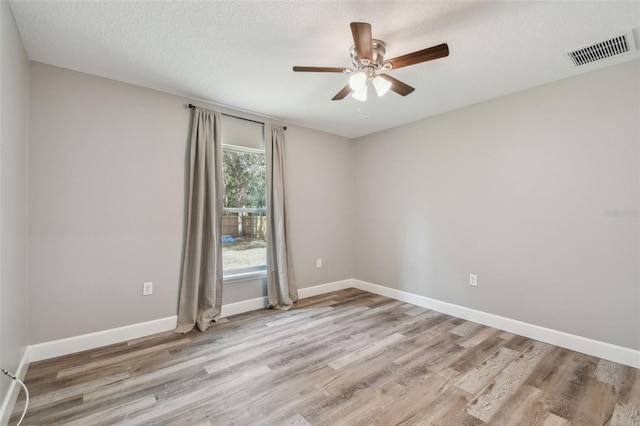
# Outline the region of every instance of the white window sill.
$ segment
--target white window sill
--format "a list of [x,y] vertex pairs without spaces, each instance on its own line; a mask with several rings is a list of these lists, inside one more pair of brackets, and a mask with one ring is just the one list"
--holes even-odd
[[225,274],[223,278],[223,284],[230,284],[234,283],[247,281],[261,279],[265,279],[267,274],[266,275],[266,270],[259,270],[255,271],[251,271],[235,273]]

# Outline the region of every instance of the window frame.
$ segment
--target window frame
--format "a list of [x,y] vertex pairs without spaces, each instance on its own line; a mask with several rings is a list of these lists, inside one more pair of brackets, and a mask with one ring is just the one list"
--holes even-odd
[[[223,264],[223,283],[230,283],[242,281],[246,281],[252,279],[257,279],[266,278],[267,263],[265,259],[265,264],[261,265],[243,268],[237,268],[226,271]],[[235,145],[227,144],[222,144],[222,151],[232,151],[242,153],[264,155],[266,160],[266,150]],[[264,213],[265,217],[267,216],[267,208],[229,208],[223,206],[223,213]],[[265,160],[265,170],[267,167]],[[224,166],[223,168],[223,177],[224,175]]]

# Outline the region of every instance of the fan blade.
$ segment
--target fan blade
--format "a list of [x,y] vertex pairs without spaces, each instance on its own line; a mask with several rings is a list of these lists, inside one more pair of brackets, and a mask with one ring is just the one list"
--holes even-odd
[[394,70],[400,68],[432,60],[448,56],[449,52],[448,45],[445,43],[439,45],[404,55],[385,61],[391,63]]
[[350,24],[356,50],[358,63],[363,59],[367,59],[371,62],[373,59],[371,25],[367,23],[353,22]]
[[349,85],[347,84],[344,88],[333,97],[332,100],[341,100],[345,98],[347,96],[353,91]]
[[293,69],[294,72],[322,72],[337,73],[341,73],[345,72],[346,68],[330,67],[316,67],[298,66],[294,66]]
[[414,88],[392,77],[387,74],[380,74],[380,78],[381,77],[393,84],[389,89],[403,96],[406,96],[415,90]]

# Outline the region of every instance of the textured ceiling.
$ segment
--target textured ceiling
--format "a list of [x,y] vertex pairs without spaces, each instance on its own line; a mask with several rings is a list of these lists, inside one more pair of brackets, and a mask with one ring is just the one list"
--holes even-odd
[[[10,2],[30,60],[37,61],[202,100],[349,137],[357,137],[528,88],[640,57],[639,51],[577,69],[566,59],[565,52],[636,28],[635,37],[639,46],[640,2],[576,2],[340,1],[14,1]],[[373,36],[387,43],[387,59],[445,42],[449,45],[450,57],[389,72],[417,90],[405,98],[391,92],[383,97],[370,96],[365,104],[348,97],[342,101],[330,100],[347,82],[346,74],[292,73],[293,65],[351,67],[349,49],[353,43],[348,23],[356,21],[372,24]]]

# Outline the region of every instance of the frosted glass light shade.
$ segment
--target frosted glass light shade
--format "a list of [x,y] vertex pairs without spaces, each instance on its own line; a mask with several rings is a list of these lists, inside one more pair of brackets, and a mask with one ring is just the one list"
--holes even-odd
[[388,92],[388,91],[391,87],[392,83],[389,81],[380,76],[376,76],[373,80],[373,85],[378,95],[378,96],[382,96]]
[[352,96],[355,99],[359,101],[365,102],[367,99],[367,86],[365,85],[364,87],[359,90],[355,91],[354,92]]
[[349,80],[349,86],[350,86],[352,90],[357,91],[361,90],[362,88],[366,86],[367,79],[367,75],[363,72],[359,72],[357,73],[352,75]]

